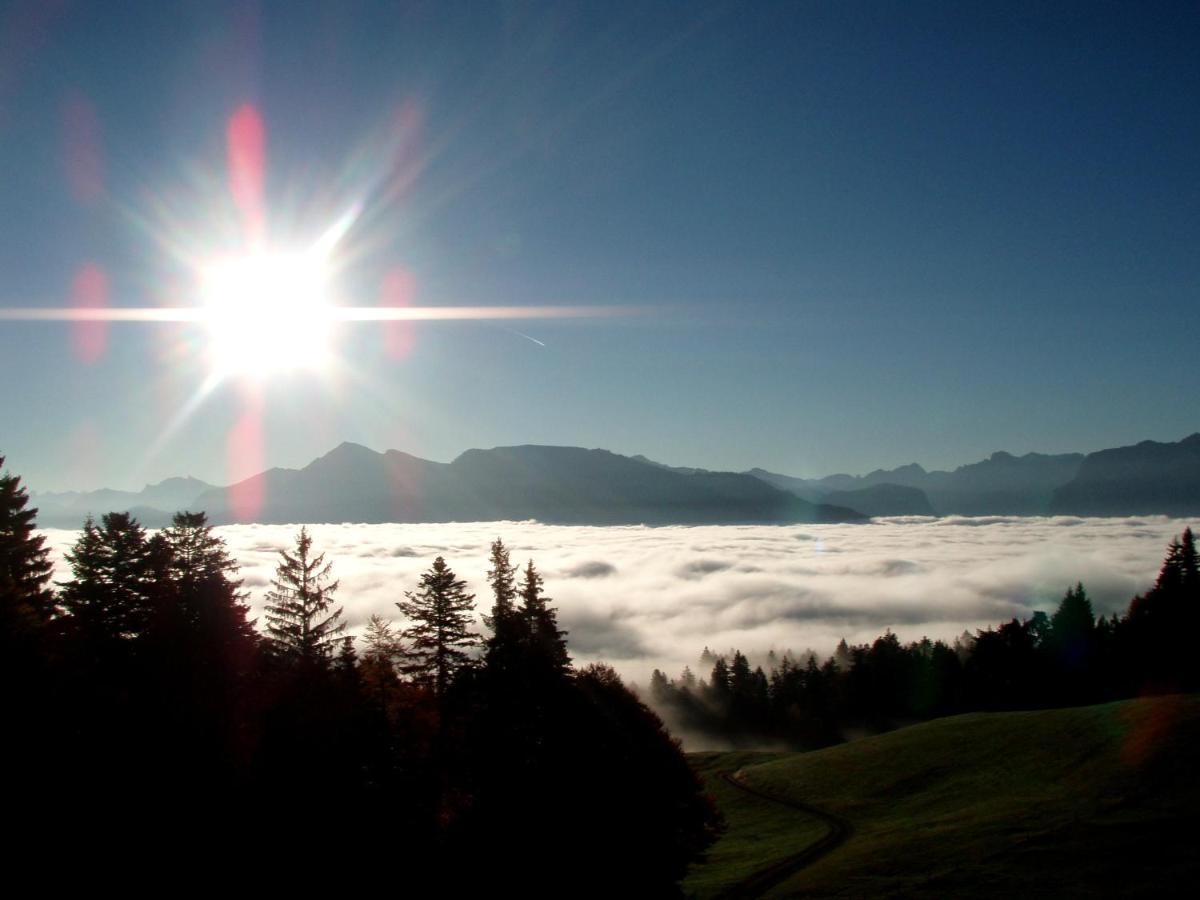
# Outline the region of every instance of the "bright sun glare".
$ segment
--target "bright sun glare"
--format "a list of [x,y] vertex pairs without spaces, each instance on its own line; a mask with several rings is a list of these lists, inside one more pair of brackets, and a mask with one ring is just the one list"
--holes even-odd
[[331,308],[326,295],[328,273],[323,255],[311,253],[257,253],[224,259],[206,266],[202,275],[202,295],[211,342],[214,370],[221,376],[234,375],[261,376],[300,369],[319,370],[326,366],[330,355]]

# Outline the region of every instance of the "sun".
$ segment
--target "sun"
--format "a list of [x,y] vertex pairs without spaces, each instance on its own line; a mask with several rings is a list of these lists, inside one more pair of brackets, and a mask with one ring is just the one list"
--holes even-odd
[[204,318],[209,334],[213,368],[216,375],[260,377],[297,370],[323,370],[329,363],[333,316],[327,295],[329,274],[325,257],[319,253],[257,252],[218,260],[205,266],[201,274],[201,292]]

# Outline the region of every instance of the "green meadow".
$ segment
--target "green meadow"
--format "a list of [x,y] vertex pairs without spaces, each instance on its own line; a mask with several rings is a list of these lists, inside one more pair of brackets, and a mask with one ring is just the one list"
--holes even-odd
[[849,824],[850,834],[843,843],[761,892],[763,896],[964,895],[1012,896],[1019,893],[1156,895],[1177,894],[1200,873],[1200,855],[1195,844],[1200,797],[1200,696],[1169,696],[1077,708],[953,716],[810,753],[706,753],[691,757],[726,819],[727,831],[683,882],[686,895],[700,898],[742,894],[745,879],[803,850],[828,832],[827,823],[798,809],[745,793],[721,779],[721,772],[735,772],[746,785],[773,796],[809,805]]

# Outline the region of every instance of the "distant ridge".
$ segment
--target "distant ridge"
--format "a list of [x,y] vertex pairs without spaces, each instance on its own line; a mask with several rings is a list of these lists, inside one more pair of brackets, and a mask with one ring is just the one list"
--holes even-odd
[[[927,471],[915,462],[892,470],[876,470],[864,476],[834,475],[819,479],[799,479],[759,470],[750,473],[812,502],[846,503],[873,515],[1042,515],[1049,513],[1053,491],[1073,478],[1084,458],[1082,454],[1050,455],[1031,453],[1018,457],[1000,450],[983,461],[962,466],[952,471]],[[885,494],[874,493],[884,486],[890,486]]]
[[737,524],[862,521],[867,518],[856,510],[808,502],[747,475],[735,473],[679,472],[605,450],[530,445],[466,451],[450,464],[427,461],[392,450],[382,454],[356,444],[345,443],[300,470],[273,469],[238,484],[204,493],[196,500],[214,522],[436,522],[529,519],[558,524]]
[[1122,515],[1163,514],[1177,516],[1196,515],[1200,510],[1200,432],[1175,443],[1144,441],[1132,446],[1110,449],[1090,454],[1084,459],[1075,478],[1054,491],[1050,507],[1055,513],[1081,515]]
[[532,445],[467,450],[451,463],[432,462],[394,449],[381,453],[348,441],[300,469],[273,468],[226,488],[191,478],[170,478],[136,492],[103,489],[89,492],[33,493],[41,526],[77,528],[89,512],[130,511],[149,527],[165,526],[176,509],[206,510],[213,522],[431,522],[529,519],[562,524],[731,524],[862,521],[870,516],[937,515],[1200,515],[1200,432],[1174,443],[1149,441],[1087,454],[994,453],[986,459],[947,471],[928,471],[916,463],[859,476],[838,474],[816,479],[797,478],[758,468],[739,473],[670,466],[641,456],[625,456],[601,449]]

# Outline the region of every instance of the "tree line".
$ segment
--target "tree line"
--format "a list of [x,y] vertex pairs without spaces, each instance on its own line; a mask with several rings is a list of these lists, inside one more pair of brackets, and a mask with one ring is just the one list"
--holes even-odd
[[281,551],[260,624],[251,619],[237,565],[201,512],[179,512],[170,527],[150,533],[126,512],[88,519],[66,558],[72,577],[55,585],[48,551],[18,477],[0,474],[0,663],[8,730],[2,761],[13,785],[7,810],[33,844],[176,857],[219,867],[245,858],[233,846],[250,846],[274,879],[346,884],[333,861],[350,859],[369,883],[436,881],[454,892],[516,888],[532,894],[593,892],[629,890],[666,896],[719,831],[719,816],[663,724],[606,665],[575,666],[533,560],[519,570],[499,538],[491,545],[488,584],[493,597],[482,634],[475,632],[475,598],[441,556],[395,601],[402,623],[373,615],[359,643],[347,631],[333,568],[305,528]]
[[1170,542],[1164,562],[1152,588],[1133,598],[1124,614],[1097,617],[1082,583],[1069,588],[1052,614],[1041,612],[963,636],[950,644],[925,638],[904,645],[890,630],[870,643],[852,646],[841,640],[834,654],[822,661],[814,654],[771,653],[757,666],[738,649],[718,656],[705,648],[699,664],[706,677],[697,677],[688,666],[674,679],[655,669],[649,691],[651,704],[679,731],[738,746],[755,746],[767,743],[808,749],[833,744],[864,731],[881,731],[914,721],[971,711],[1024,709],[1089,704],[1138,696],[1200,690],[1200,657],[1192,646],[1200,628],[1200,569],[1193,531],[1189,528]]

